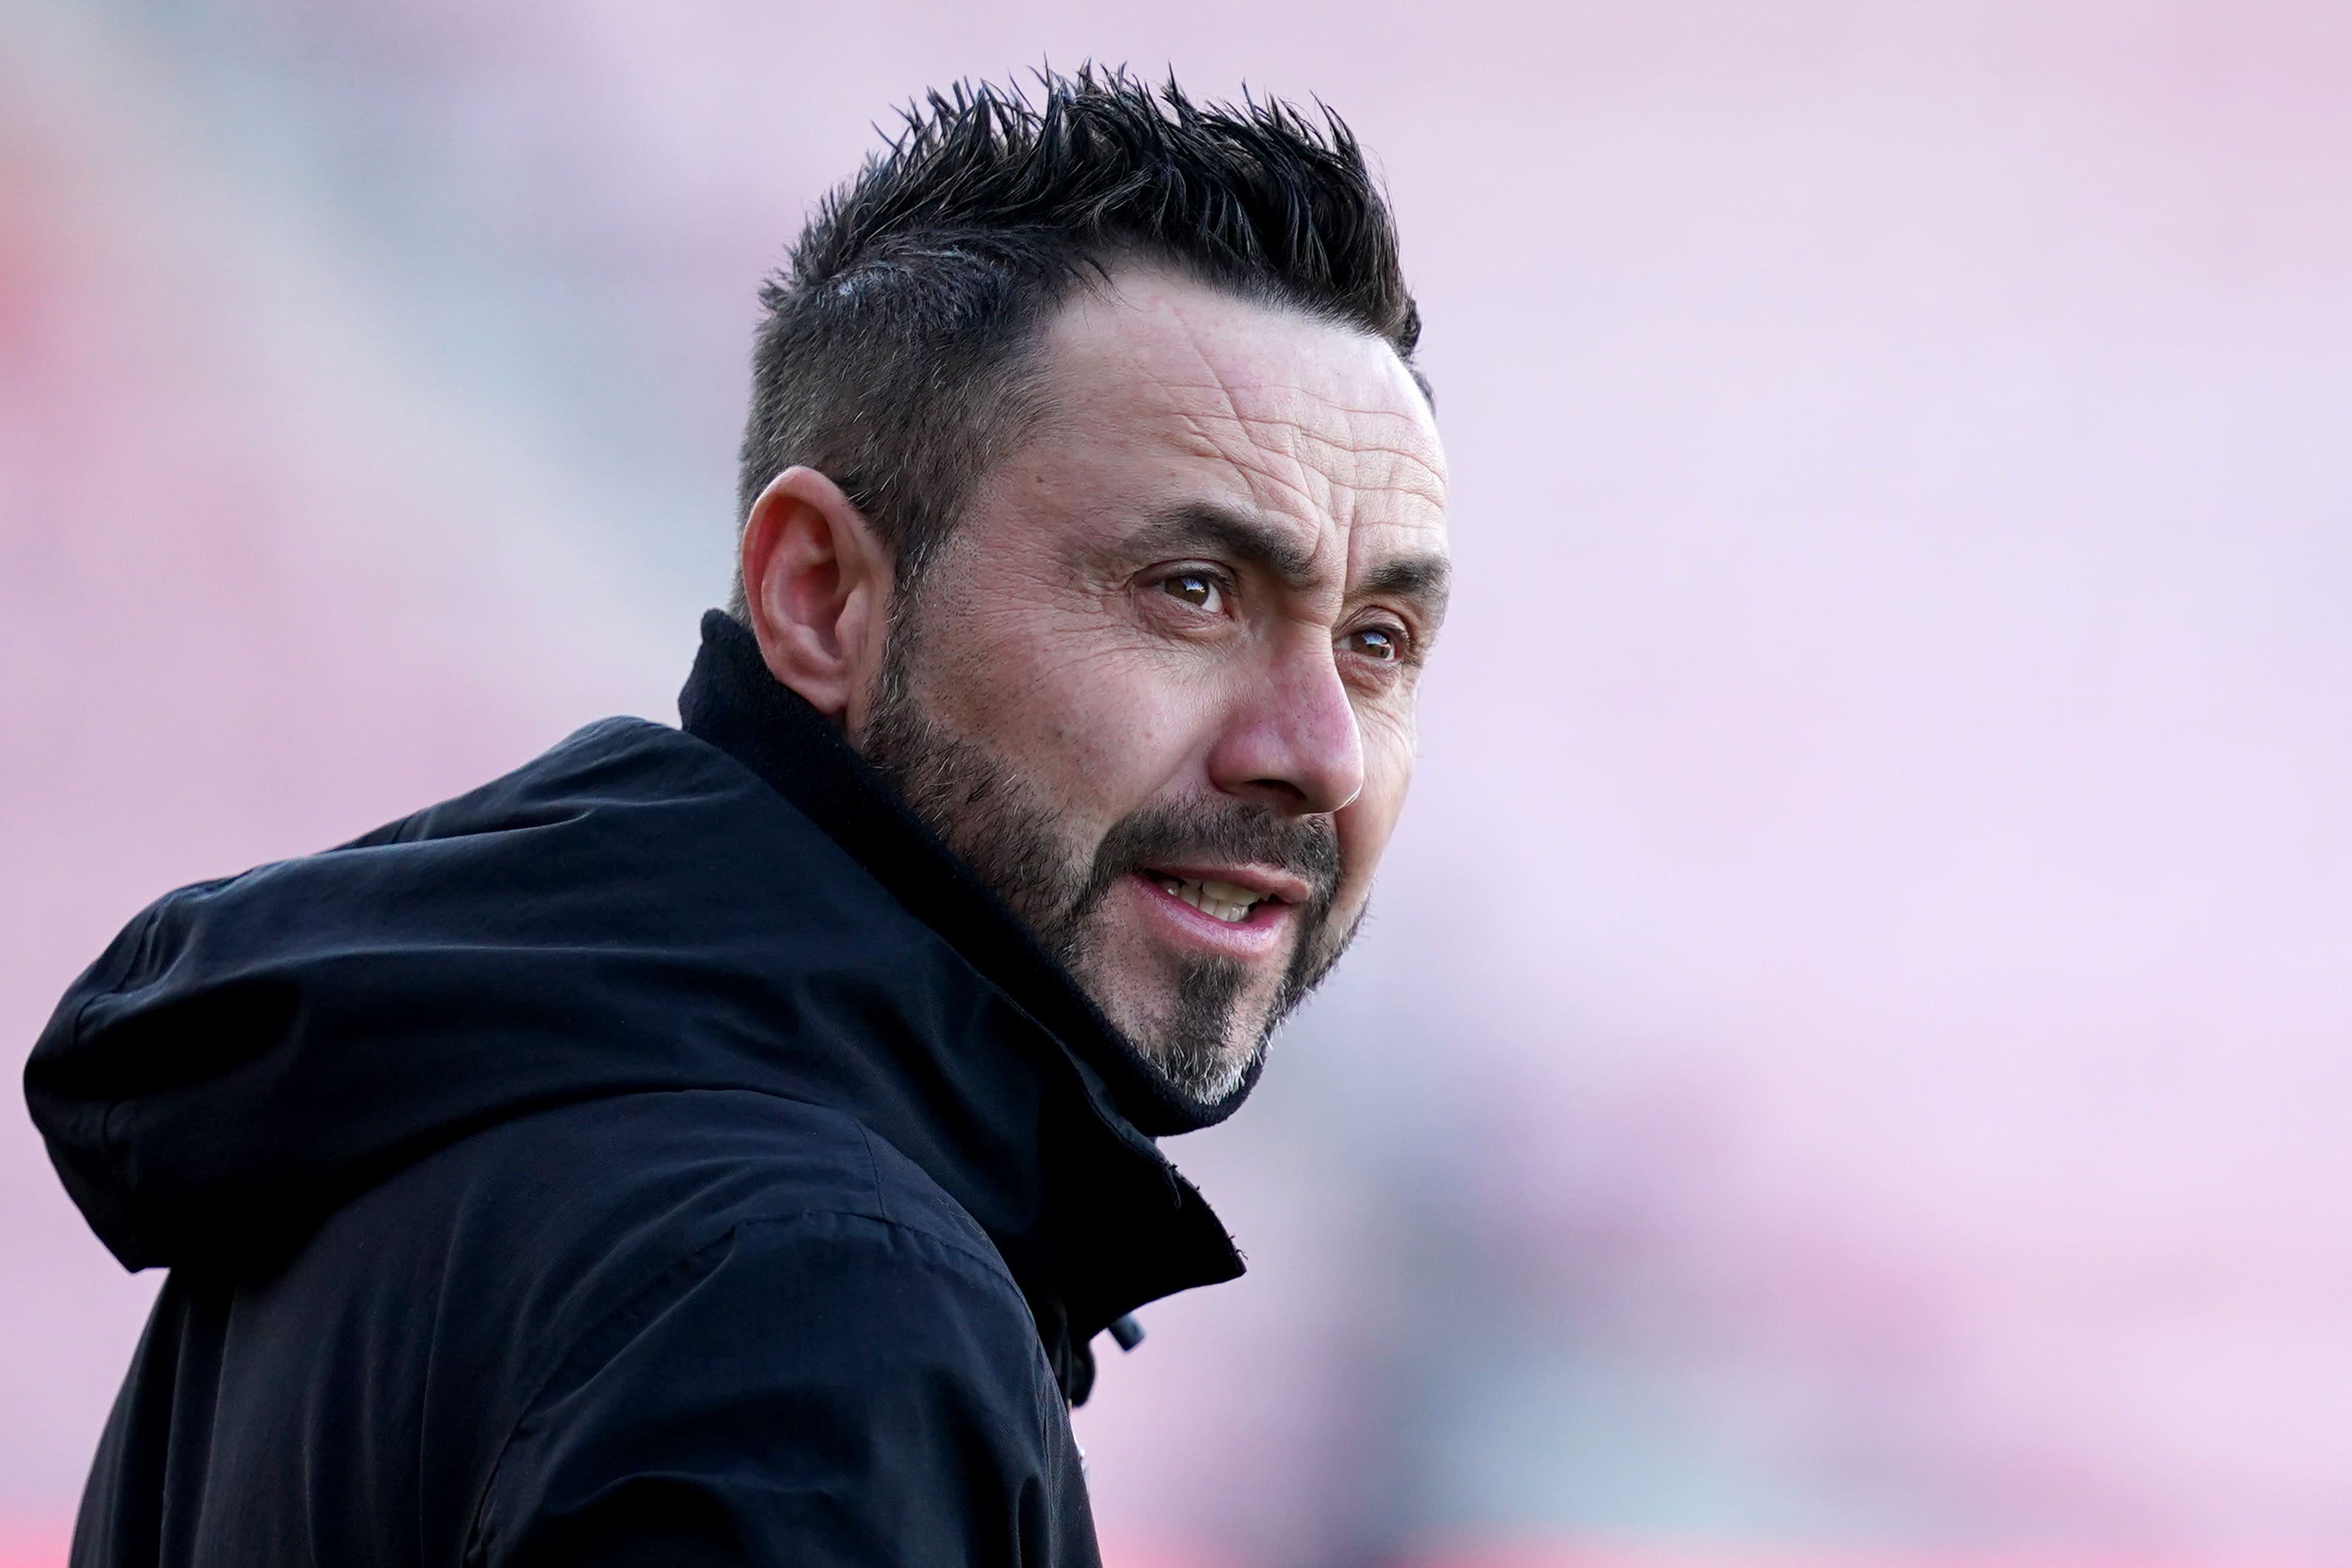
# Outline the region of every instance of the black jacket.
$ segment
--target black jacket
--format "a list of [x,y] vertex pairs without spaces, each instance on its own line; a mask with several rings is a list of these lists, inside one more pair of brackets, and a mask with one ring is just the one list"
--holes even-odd
[[1092,1381],[1091,1338],[1141,1302],[1241,1271],[1223,1228],[1151,1142],[1213,1118],[1170,1088],[813,711],[768,676],[747,633],[713,615],[677,730],[628,719],[596,723],[506,778],[331,851],[174,892],[135,920],[67,996],[26,1065],[26,1094],[65,1184],[125,1265],[172,1270],[102,1440],[75,1538],[75,1565],[1093,1563],[1097,1549],[1066,1408]]

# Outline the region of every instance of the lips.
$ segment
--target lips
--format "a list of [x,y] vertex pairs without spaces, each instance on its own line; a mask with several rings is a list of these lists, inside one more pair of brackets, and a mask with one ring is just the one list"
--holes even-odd
[[1245,921],[1258,904],[1268,900],[1272,896],[1222,879],[1192,879],[1148,869],[1143,874],[1168,893],[1213,918],[1232,925]]

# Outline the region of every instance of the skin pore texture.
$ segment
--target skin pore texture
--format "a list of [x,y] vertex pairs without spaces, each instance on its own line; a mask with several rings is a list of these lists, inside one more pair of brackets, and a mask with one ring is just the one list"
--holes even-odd
[[1150,268],[1126,267],[1076,295],[1045,330],[1041,371],[1045,412],[1023,446],[995,468],[917,583],[894,598],[889,552],[831,480],[805,467],[781,474],[751,510],[741,552],[748,606],[770,670],[829,716],[1026,923],[1145,1056],[1194,1099],[1214,1104],[1243,1085],[1271,1029],[1336,960],[1360,919],[1411,781],[1418,680],[1445,611],[1445,466],[1427,403],[1391,349],[1374,336]]

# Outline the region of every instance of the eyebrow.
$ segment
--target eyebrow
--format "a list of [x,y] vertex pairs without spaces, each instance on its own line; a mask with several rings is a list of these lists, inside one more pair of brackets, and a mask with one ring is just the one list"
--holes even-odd
[[1451,563],[1444,554],[1418,553],[1391,558],[1377,564],[1367,573],[1358,591],[1360,595],[1401,597],[1417,602],[1433,616],[1443,613],[1450,595]]
[[[1294,591],[1311,585],[1315,573],[1312,554],[1286,531],[1255,516],[1213,502],[1189,501],[1171,508],[1155,517],[1130,542],[1132,546],[1152,554],[1213,553],[1260,566]],[[1382,595],[1413,600],[1433,616],[1442,613],[1449,595],[1450,563],[1444,555],[1432,552],[1398,556],[1379,563],[1369,571],[1349,597]]]
[[1211,502],[1194,501],[1176,505],[1157,515],[1130,542],[1133,547],[1152,554],[1214,553],[1261,566],[1294,591],[1310,584],[1314,575],[1313,554],[1283,531],[1259,518]]

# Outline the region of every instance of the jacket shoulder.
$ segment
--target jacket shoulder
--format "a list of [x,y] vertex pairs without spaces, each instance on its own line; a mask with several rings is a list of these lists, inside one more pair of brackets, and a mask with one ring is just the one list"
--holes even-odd
[[[792,1223],[829,1216],[889,1227],[957,1257],[1019,1298],[1008,1269],[984,1229],[927,1173],[850,1113],[761,1089],[707,1089],[616,1095],[543,1111],[487,1129],[430,1157],[335,1216],[331,1227],[364,1237],[403,1233],[436,1235],[452,1268],[481,1272],[484,1298],[506,1301],[540,1346],[572,1337],[625,1294],[750,1226],[787,1237]],[[423,1212],[446,1215],[446,1225],[416,1222]]]
[[[814,1168],[786,1172],[772,1159],[746,1173],[762,1191],[721,1195],[633,1269],[629,1288],[606,1293],[601,1313],[572,1315],[493,1463],[471,1543],[475,1562],[581,1562],[624,1541],[638,1561],[695,1560],[706,1527],[744,1562],[1087,1561],[1092,1534],[1066,1415],[1026,1302],[982,1230],[903,1155],[848,1117],[806,1107]],[[724,1133],[694,1140],[705,1156],[725,1142]]]

